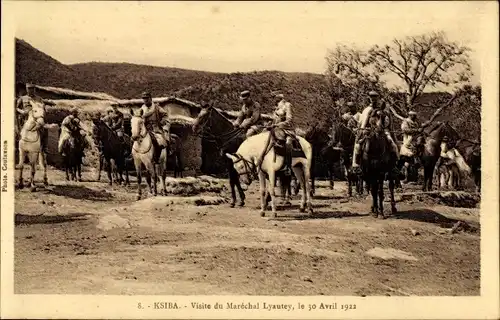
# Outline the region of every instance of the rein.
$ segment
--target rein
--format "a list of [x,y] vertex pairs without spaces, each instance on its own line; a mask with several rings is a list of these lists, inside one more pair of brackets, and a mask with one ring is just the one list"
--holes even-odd
[[233,155],[239,159],[234,162],[234,164],[241,162],[242,160],[245,168],[245,171],[241,173],[238,173],[239,176],[247,174],[249,176],[249,180],[252,181],[252,180],[256,180],[257,178],[258,173],[256,165],[253,162],[246,159],[244,157],[237,153]]

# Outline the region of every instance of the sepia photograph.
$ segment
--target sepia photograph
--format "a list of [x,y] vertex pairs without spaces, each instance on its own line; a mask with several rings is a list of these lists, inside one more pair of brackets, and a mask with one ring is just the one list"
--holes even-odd
[[[376,317],[367,310],[370,298],[383,298],[394,310],[379,315],[396,316],[405,309],[393,299],[417,297],[490,297],[489,309],[470,314],[498,318],[498,49],[498,3],[485,1],[435,2],[170,2],[5,1],[2,20],[2,50],[2,98],[2,245],[11,250],[10,260],[2,260],[2,281],[8,277],[10,294],[19,297],[54,295],[65,297],[84,295],[99,302],[99,296],[128,297],[127,307],[137,313],[121,314],[119,304],[109,306],[119,317],[136,316],[164,317],[199,316],[243,318],[256,316],[321,317]],[[465,299],[446,310],[448,317],[458,315],[449,309],[464,307]],[[39,313],[17,309],[18,318]],[[69,316],[73,313],[42,313],[52,317]],[[436,299],[428,308],[444,307]],[[205,301],[198,296],[215,296]]]

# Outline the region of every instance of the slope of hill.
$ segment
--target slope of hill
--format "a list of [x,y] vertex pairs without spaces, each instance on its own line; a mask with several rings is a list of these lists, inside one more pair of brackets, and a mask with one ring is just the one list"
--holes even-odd
[[[292,73],[276,71],[264,71],[244,73],[219,73],[164,67],[158,67],[126,63],[105,63],[95,62],[65,65],[33,47],[25,41],[16,39],[16,83],[33,82],[40,85],[63,87],[75,90],[91,92],[104,92],[123,99],[136,98],[146,89],[151,91],[154,96],[175,96],[197,102],[205,100],[212,101],[222,109],[237,109],[240,105],[238,94],[243,90],[249,89],[267,112],[272,111],[271,91],[282,90],[294,106],[293,110],[296,124],[303,127],[310,123],[329,121],[337,113],[329,94],[328,87],[323,75],[308,73]],[[438,100],[445,101],[449,93],[423,93],[418,102],[424,104],[431,104]],[[463,113],[459,115],[451,108],[443,113],[452,118],[454,124],[461,126],[466,120]],[[420,108],[422,121],[432,114],[435,107]],[[477,121],[481,116],[476,112],[473,118]],[[478,135],[478,130],[474,128],[475,135]]]

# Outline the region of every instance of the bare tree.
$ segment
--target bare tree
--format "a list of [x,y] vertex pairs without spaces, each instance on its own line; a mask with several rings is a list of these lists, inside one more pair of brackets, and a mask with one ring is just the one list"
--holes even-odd
[[[405,97],[401,104],[405,111],[414,107],[417,100],[422,94],[426,88],[442,85],[447,87],[467,82],[472,74],[469,59],[470,49],[455,42],[449,41],[443,32],[436,32],[428,34],[408,37],[402,39],[394,39],[390,44],[383,46],[376,45],[365,51],[342,45],[337,46],[334,50],[329,51],[326,58],[328,66],[326,76],[338,76],[346,86],[361,88],[368,85],[387,92],[386,83],[382,80],[383,76],[396,76],[400,81],[400,87],[395,90],[405,92]],[[358,94],[356,89],[353,94]]]

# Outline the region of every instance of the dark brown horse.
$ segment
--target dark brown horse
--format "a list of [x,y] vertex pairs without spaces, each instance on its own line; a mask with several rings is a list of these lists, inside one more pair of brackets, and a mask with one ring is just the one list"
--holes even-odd
[[[456,130],[451,127],[447,122],[436,122],[435,124],[424,131],[424,135],[417,138],[420,142],[425,136],[425,143],[419,148],[422,148],[421,152],[420,161],[424,170],[424,176],[423,191],[431,191],[432,187],[434,170],[437,162],[440,156],[440,148],[444,135],[448,137],[451,143],[456,143],[460,138]],[[417,144],[421,145],[418,141]]]
[[382,125],[383,121],[384,113],[380,111],[371,116],[370,121],[371,125],[365,139],[365,144],[362,155],[361,166],[364,178],[371,192],[373,202],[372,203],[371,212],[372,216],[384,218],[386,217],[383,210],[384,192],[384,183],[386,179],[389,181],[389,188],[392,213],[397,212],[394,196],[395,181],[394,170],[397,164],[397,156],[392,152],[390,144],[387,138]]
[[330,160],[329,169],[332,188],[333,186],[333,163],[343,163],[345,168],[347,183],[348,181],[348,195],[352,197],[352,188],[354,185],[359,196],[363,193],[363,182],[362,177],[359,177],[351,173],[352,158],[355,141],[355,133],[340,121],[335,121],[332,125],[329,136],[331,140],[326,148],[322,152],[322,157]]
[[106,161],[108,165],[107,168],[109,183],[111,186],[113,181],[112,172],[113,167],[116,167],[118,175],[118,180],[119,184],[123,183],[122,175],[125,170],[126,179],[125,184],[130,185],[128,170],[126,164],[126,158],[130,156],[132,143],[129,137],[125,133],[122,140],[105,122],[98,118],[94,118],[93,121],[94,126],[93,131],[95,140],[99,141],[100,148],[100,169],[103,161]]
[[78,181],[82,182],[81,172],[82,160],[84,156],[84,150],[87,146],[85,138],[81,135],[79,131],[74,131],[63,143],[62,147],[63,161],[66,176],[66,180]]

